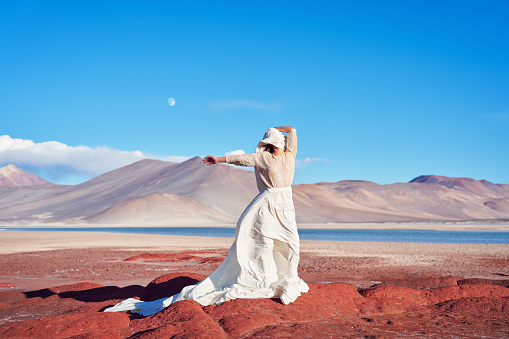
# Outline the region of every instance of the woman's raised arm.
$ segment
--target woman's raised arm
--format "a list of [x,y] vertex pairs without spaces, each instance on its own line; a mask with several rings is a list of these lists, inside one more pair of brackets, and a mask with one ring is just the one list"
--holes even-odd
[[288,133],[293,129],[295,128],[292,126],[281,126],[279,127],[273,127],[276,129],[280,131],[281,132]]

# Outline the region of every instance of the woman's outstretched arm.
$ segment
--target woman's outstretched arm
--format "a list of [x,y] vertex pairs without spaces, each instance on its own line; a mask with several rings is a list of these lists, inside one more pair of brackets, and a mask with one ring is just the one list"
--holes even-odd
[[273,127],[276,129],[280,131],[281,132],[288,133],[293,129],[295,128],[292,126],[281,126],[279,127]]
[[207,165],[211,165],[219,163],[224,163],[226,162],[226,158],[225,156],[219,157],[208,155],[207,155],[203,158],[203,162],[207,164]]

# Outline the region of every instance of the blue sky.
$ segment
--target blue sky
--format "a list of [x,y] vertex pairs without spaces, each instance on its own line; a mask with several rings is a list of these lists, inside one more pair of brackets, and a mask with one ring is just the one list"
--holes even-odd
[[[0,1],[0,166],[12,163],[58,183],[76,183],[145,157],[178,161],[207,154],[221,155],[238,149],[251,153],[267,127],[290,124],[297,128],[299,139],[295,184],[351,179],[369,180],[384,184],[409,181],[422,173],[480,179],[509,184],[509,1],[254,1]],[[174,106],[167,105],[170,96],[177,100]]]

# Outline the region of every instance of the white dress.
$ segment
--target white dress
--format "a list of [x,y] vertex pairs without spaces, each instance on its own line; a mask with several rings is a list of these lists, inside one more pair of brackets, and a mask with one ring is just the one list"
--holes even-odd
[[[145,316],[154,314],[174,303],[183,300],[193,300],[203,305],[219,304],[229,300],[240,298],[269,298],[278,297],[285,304],[292,303],[299,295],[308,291],[308,285],[298,277],[297,269],[299,261],[299,241],[292,196],[291,183],[293,176],[296,147],[296,133],[294,129],[288,136],[286,153],[276,157],[267,152],[227,157],[227,162],[245,166],[255,166],[260,179],[266,187],[257,195],[244,211],[237,222],[235,240],[226,257],[219,267],[208,277],[196,284],[183,288],[181,292],[170,297],[149,302],[145,302],[130,298],[108,309],[104,312],[129,311],[141,314]],[[270,169],[265,168],[267,161],[272,162]]]

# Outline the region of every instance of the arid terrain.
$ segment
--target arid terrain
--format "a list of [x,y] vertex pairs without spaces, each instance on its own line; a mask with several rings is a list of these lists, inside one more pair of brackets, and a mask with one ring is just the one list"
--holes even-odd
[[[146,159],[104,174],[86,182],[76,185],[41,184],[35,175],[9,165],[0,172],[0,204],[0,225],[34,225],[41,224],[88,225],[192,225],[200,224],[213,225],[229,223],[233,225],[244,209],[258,192],[255,183],[254,172],[226,165],[206,166],[199,157],[195,157],[181,163],[175,163]],[[293,185],[293,195],[298,223],[383,222],[491,220],[498,221],[509,220],[509,184],[495,184],[485,180],[476,180],[469,178],[455,178],[433,175],[422,175],[409,182],[383,185],[368,181],[350,180]]]
[[268,337],[337,338],[371,338],[412,337],[435,338],[477,337],[506,338],[509,334],[509,245],[422,244],[303,241],[299,274],[310,285],[310,291],[298,298],[295,303],[285,306],[275,299],[233,300],[220,305],[203,307],[193,301],[179,302],[155,315],[145,318],[127,313],[100,313],[102,309],[129,297],[152,300],[178,293],[183,286],[196,283],[214,270],[224,257],[233,239],[123,234],[65,232],[24,232],[6,231],[1,233],[2,243],[0,250],[0,337],[11,338],[40,337],[67,338],[264,338]]
[[[302,241],[299,273],[311,289],[286,307],[277,299],[241,299],[204,307],[193,301],[179,302],[156,314],[145,318],[127,312],[103,313],[103,309],[129,297],[152,300],[170,296],[206,277],[222,262],[234,239],[140,234],[77,232],[31,232],[1,230],[0,238],[0,338],[11,338],[338,338],[452,338],[509,338],[509,245],[435,244],[419,243]],[[54,185],[11,165],[0,169],[0,224],[5,230],[12,227],[139,226],[232,226],[244,208],[257,193],[252,172],[223,165],[207,168],[198,157],[181,163],[143,160],[107,173],[79,185]],[[293,185],[293,194],[299,226],[303,228],[367,228],[507,231],[509,215],[509,186],[481,180],[425,175],[406,183],[383,185],[367,181],[344,180],[339,182]]]

